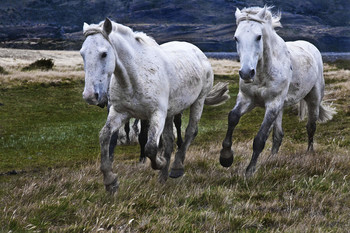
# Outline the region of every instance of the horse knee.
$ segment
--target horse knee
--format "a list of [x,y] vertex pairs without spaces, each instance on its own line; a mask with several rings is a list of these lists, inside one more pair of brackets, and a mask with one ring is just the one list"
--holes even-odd
[[145,154],[148,158],[152,159],[155,158],[155,157],[157,153],[158,149],[157,145],[156,145],[153,143],[148,142],[147,144],[146,142],[145,149]]
[[99,139],[100,145],[103,145],[108,142],[109,139],[111,134],[110,128],[105,125],[101,130],[99,135]]
[[235,110],[230,111],[228,115],[228,122],[229,126],[235,125],[234,126],[238,124],[240,117],[240,115],[238,111],[234,109]]

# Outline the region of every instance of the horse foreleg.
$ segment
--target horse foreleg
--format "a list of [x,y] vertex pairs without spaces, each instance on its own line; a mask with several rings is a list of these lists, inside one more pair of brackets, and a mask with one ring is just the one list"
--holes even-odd
[[272,146],[271,155],[274,155],[278,153],[280,146],[282,142],[282,140],[284,136],[284,134],[282,126],[282,121],[283,111],[281,110],[276,119],[274,124],[273,131],[273,144]]
[[152,168],[156,170],[161,170],[165,165],[166,167],[166,161],[164,157],[158,156],[157,155],[160,138],[164,128],[166,115],[166,111],[164,112],[159,111],[155,113],[154,113],[150,120],[150,124],[148,132],[148,138],[147,142],[145,146],[145,155],[151,160],[151,164]]
[[180,114],[175,115],[174,119],[174,123],[176,128],[177,134],[177,147],[180,148],[183,143],[183,142],[181,134],[182,117],[182,113],[178,113]]
[[248,99],[243,99],[239,94],[235,107],[230,112],[228,115],[228,125],[227,132],[222,144],[222,149],[220,152],[220,164],[224,167],[229,167],[232,165],[233,161],[233,150],[231,149],[232,143],[232,138],[233,132],[237,124],[239,123],[240,117],[250,110],[253,106],[250,100]]
[[116,174],[112,172],[113,157],[113,153],[110,153],[110,148],[109,148],[112,135],[117,131],[128,118],[126,115],[119,114],[114,111],[113,107],[111,107],[108,116],[105,126],[101,129],[99,138],[101,149],[101,164],[100,169],[103,174],[104,178],[104,183],[106,190],[112,193],[116,192],[118,188],[117,178]]
[[141,128],[140,135],[139,133],[138,139],[140,146],[140,157],[139,161],[143,163],[144,163],[146,159],[145,150],[145,146],[147,142],[148,136],[149,125],[149,121],[147,120],[141,120]]
[[271,108],[268,106],[266,110],[264,119],[262,124],[257,135],[254,139],[253,146],[253,154],[250,162],[246,170],[246,177],[249,177],[255,172],[257,160],[260,154],[264,148],[267,139],[272,125],[275,121],[280,112],[281,110],[282,112],[282,107],[277,108],[275,107]]

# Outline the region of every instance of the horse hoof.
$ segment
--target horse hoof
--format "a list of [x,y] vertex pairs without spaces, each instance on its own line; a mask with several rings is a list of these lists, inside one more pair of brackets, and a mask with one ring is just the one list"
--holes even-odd
[[245,176],[248,180],[250,178],[254,175],[255,171],[255,168],[251,168],[249,166],[246,170]]
[[166,166],[166,160],[162,157],[158,157],[154,160],[151,160],[151,165],[152,169],[156,170],[160,170]]
[[160,175],[158,179],[159,183],[161,184],[165,184],[167,180],[168,176],[167,178],[167,175],[161,174]]
[[105,185],[106,191],[110,193],[111,194],[115,194],[117,191],[119,186],[116,178],[111,184],[107,185]]
[[230,167],[233,163],[233,151],[231,149],[227,150],[228,149],[222,149],[220,153],[220,164],[224,167]]
[[139,162],[139,164],[145,164],[146,160],[146,157],[140,157]]
[[184,169],[176,169],[172,168],[170,172],[169,177],[174,178],[178,178],[184,175]]

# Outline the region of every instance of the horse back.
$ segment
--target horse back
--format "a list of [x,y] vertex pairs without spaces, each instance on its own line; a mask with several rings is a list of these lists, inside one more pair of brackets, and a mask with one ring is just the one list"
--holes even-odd
[[[161,45],[163,51],[166,55],[170,63],[174,68],[174,73],[169,74],[169,85],[170,89],[169,104],[169,112],[177,112],[176,108],[180,108],[179,103],[185,103],[189,106],[181,107],[181,110],[190,106],[202,95],[207,95],[213,86],[213,73],[210,62],[203,52],[199,48],[192,44],[185,42],[172,41]],[[170,109],[174,107],[174,110]]]

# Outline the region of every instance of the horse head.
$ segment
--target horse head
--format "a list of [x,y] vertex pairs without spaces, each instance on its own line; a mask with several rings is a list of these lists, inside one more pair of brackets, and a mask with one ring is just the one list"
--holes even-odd
[[109,35],[113,28],[111,21],[107,18],[104,22],[97,25],[89,25],[85,23],[83,28],[85,40],[80,51],[84,61],[85,81],[85,85],[83,95],[84,100],[90,104],[102,107],[106,106],[108,102],[108,90],[111,77],[114,72],[116,64],[116,59],[113,47],[109,40]]
[[249,17],[248,13],[243,13],[237,8],[235,15],[238,23],[236,31],[234,37],[236,44],[237,52],[240,58],[241,67],[239,71],[240,78],[244,80],[247,83],[253,81],[256,73],[256,69],[258,62],[262,57],[263,53],[263,47],[262,36],[263,38],[262,26],[258,19],[263,19],[266,9],[264,8],[259,12],[255,15],[257,16],[253,19]]
[[281,15],[273,16],[270,11],[270,7],[265,6],[264,8],[255,7],[246,9],[246,8],[241,11],[237,8],[235,14],[237,27],[234,38],[236,42],[237,52],[240,58],[241,67],[239,71],[240,78],[241,78],[246,82],[253,82],[256,72],[257,63],[262,59],[263,55],[264,47],[264,36],[268,34],[266,31],[269,28],[273,30],[276,27],[281,26],[279,20]]

